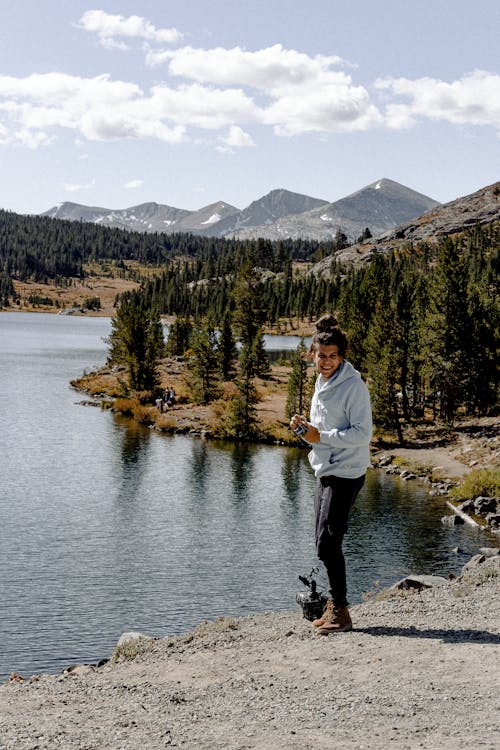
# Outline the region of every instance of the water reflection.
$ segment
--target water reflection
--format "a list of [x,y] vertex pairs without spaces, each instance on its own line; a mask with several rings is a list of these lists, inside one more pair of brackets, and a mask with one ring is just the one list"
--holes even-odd
[[231,464],[232,495],[234,500],[238,500],[240,504],[248,500],[248,494],[251,476],[253,472],[255,448],[249,444],[242,442],[230,446]]
[[298,448],[296,449],[290,449],[285,455],[282,463],[281,474],[283,490],[288,501],[287,507],[291,513],[296,514],[298,510],[299,495],[301,487],[301,478],[303,474],[305,466],[305,460],[304,451]]
[[119,461],[119,478],[117,484],[116,500],[118,505],[122,510],[126,508],[130,510],[140,503],[140,495],[142,483],[147,470],[150,447],[150,432],[139,424],[119,415],[112,415],[116,426],[115,437],[117,444],[116,456]]
[[[202,439],[193,439],[190,448],[190,460],[188,466],[192,483],[200,486],[200,484],[205,482],[209,465],[209,460],[206,440]],[[200,488],[204,488],[202,484]]]

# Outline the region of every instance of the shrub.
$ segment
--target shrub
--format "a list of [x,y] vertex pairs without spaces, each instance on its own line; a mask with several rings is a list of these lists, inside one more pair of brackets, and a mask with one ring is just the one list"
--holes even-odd
[[426,476],[433,473],[433,464],[428,464],[402,456],[395,456],[392,463],[403,469],[406,469],[420,476]]
[[133,398],[117,398],[114,402],[113,407],[113,411],[126,415],[133,415],[134,406],[137,406],[137,401]]
[[500,496],[500,467],[494,467],[492,468],[483,468],[475,469],[469,473],[459,485],[450,491],[450,495],[457,500],[461,500],[474,499],[479,496],[496,497]]
[[111,658],[113,662],[130,661],[144,654],[150,653],[153,649],[158,639],[141,636],[141,637],[125,641],[123,644],[117,646],[114,651]]

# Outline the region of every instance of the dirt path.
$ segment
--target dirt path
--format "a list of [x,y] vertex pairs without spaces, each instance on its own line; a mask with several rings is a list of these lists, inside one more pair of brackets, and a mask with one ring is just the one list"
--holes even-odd
[[452,480],[457,480],[461,479],[470,471],[470,467],[452,456],[450,448],[442,447],[444,448],[395,448],[388,451],[373,451],[372,455],[375,460],[385,453],[394,456],[399,456],[407,460],[409,467],[413,464],[420,464],[432,467],[435,475]]
[[343,750],[413,750],[419,748],[454,750],[473,748],[495,750],[499,746],[498,691],[500,628],[500,558],[491,558],[463,577],[417,593],[390,593],[352,608],[354,631],[333,636],[318,636],[298,612],[259,615],[204,623],[186,636],[161,640],[143,640],[130,645],[128,655],[137,658],[95,669],[88,667],[64,676],[47,676],[29,683],[12,682],[0,687],[0,750],[157,750],[172,747],[206,750],[316,750],[321,747]]

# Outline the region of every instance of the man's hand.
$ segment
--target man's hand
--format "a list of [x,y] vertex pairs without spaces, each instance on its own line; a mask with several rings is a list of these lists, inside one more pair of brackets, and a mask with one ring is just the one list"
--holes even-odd
[[306,442],[311,443],[315,443],[319,442],[320,438],[319,431],[315,427],[308,423],[304,416],[295,414],[290,421],[290,429],[295,430],[302,425],[307,428],[307,431],[301,436]]

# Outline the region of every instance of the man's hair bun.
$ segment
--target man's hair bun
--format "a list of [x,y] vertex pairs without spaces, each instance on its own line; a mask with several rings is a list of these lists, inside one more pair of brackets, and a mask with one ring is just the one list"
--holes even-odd
[[317,333],[328,333],[340,327],[338,321],[333,314],[328,313],[322,316],[317,320],[315,324],[315,328]]
[[316,347],[320,345],[330,346],[335,344],[338,348],[338,353],[343,357],[345,356],[348,348],[348,340],[346,334],[342,331],[336,318],[333,314],[328,313],[323,315],[316,321],[311,343],[310,352],[314,353]]

